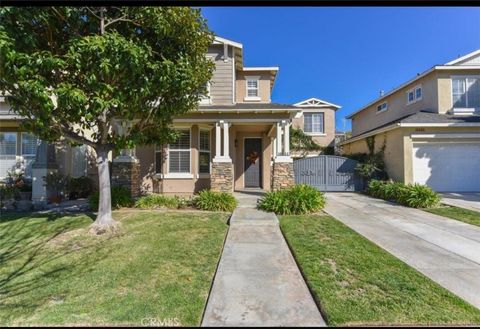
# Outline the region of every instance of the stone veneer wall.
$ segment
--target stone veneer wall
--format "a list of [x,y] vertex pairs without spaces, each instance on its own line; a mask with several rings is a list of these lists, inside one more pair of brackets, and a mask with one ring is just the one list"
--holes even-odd
[[293,167],[293,163],[289,162],[275,162],[273,165],[272,186],[272,190],[275,191],[281,189],[290,187],[295,185],[295,181]]
[[233,193],[233,164],[230,162],[212,162],[211,185],[211,190],[215,191]]
[[137,162],[117,162],[113,161],[112,166],[112,173],[111,182],[112,186],[122,187],[128,189],[131,193],[132,197],[137,197],[140,193],[140,185],[141,181],[140,176],[140,164]]

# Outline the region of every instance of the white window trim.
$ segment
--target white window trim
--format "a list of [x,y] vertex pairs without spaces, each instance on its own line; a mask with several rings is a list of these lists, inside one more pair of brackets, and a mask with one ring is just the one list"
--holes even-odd
[[[480,107],[475,108],[475,107],[465,107],[456,107],[454,106],[453,95],[453,79],[465,79],[469,78],[476,79],[480,79],[480,75],[452,75],[454,76],[450,76],[450,82],[451,86],[450,90],[451,102],[452,109],[461,109],[470,110],[474,112],[480,109]],[[468,103],[468,99],[467,97],[467,101]]]
[[[375,109],[375,113],[378,114],[382,113],[388,110],[388,102],[383,102],[379,104],[378,104],[376,108]],[[378,112],[378,107],[383,106],[381,105],[386,104],[385,108],[379,111]]]
[[[36,156],[36,153],[32,154],[24,154],[23,151],[23,141],[24,137],[22,137],[26,134],[34,135],[35,136],[34,134],[27,132],[21,132],[20,135],[20,153],[19,155],[23,157],[24,156]],[[38,136],[37,139],[38,141]]]
[[[325,136],[327,135],[325,131],[325,112],[323,111],[308,111],[310,112],[305,112],[305,114],[313,114],[311,115],[319,114],[323,114],[323,131],[321,132],[313,132],[315,131],[309,132],[305,131],[305,122],[304,122],[302,131],[303,130],[305,134],[313,136]],[[313,122],[312,124],[312,130],[313,128]],[[305,118],[304,119],[305,121]]]
[[[192,154],[191,147],[192,131],[191,126],[189,127],[175,127],[172,129],[177,130],[188,130],[189,132],[189,150],[188,148],[189,156],[189,172],[187,173],[170,173],[170,144],[167,145],[167,152],[168,156],[167,161],[167,173],[162,176],[165,178],[193,178],[192,169]],[[173,151],[186,151],[186,149],[176,149]]]
[[[260,95],[260,76],[245,76],[245,96],[244,101],[259,101],[261,100]],[[248,96],[249,86],[248,88],[248,83],[249,79],[251,81],[256,81],[257,83],[257,96]]]
[[[211,169],[211,159],[212,159],[211,155],[212,137],[211,129],[207,128],[201,128],[199,129],[198,138],[198,178],[206,178],[210,177]],[[202,152],[208,152],[209,154],[209,173],[200,173],[200,153]],[[209,136],[209,144],[210,148],[209,150],[205,150],[200,148],[200,136],[202,131],[204,131],[208,132]],[[208,174],[208,177],[204,177],[207,176]]]
[[[407,100],[407,105],[410,105],[417,102],[422,100],[423,98],[423,89],[422,84],[419,84],[410,89],[406,92]],[[422,90],[421,95],[418,99],[416,96],[416,91],[417,89],[421,89]],[[412,93],[413,93],[413,99],[411,102],[409,99],[409,94]]]

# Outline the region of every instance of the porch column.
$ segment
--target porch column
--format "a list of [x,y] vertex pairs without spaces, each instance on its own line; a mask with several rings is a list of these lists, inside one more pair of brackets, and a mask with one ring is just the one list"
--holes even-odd
[[[272,190],[277,190],[287,188],[291,186],[295,185],[295,181],[293,169],[293,160],[289,154],[289,131],[290,123],[285,120],[277,123],[277,153],[274,159],[272,179]],[[283,141],[281,136],[282,130],[283,128]]]
[[[232,160],[229,155],[229,123],[225,121],[220,121],[216,123],[216,155],[212,160],[211,185],[211,190],[215,191],[233,193],[233,165]],[[223,152],[221,152],[221,129],[223,126]]]
[[282,155],[282,127],[281,122],[277,122],[276,131],[276,148],[277,146],[276,152],[276,156]]
[[284,141],[283,139],[284,145],[284,154],[285,156],[289,156],[290,154],[290,142],[289,133],[290,123],[288,122],[284,122]]
[[224,121],[223,124],[223,157],[227,158],[231,158],[229,156],[229,125],[228,123]]
[[111,186],[122,187],[128,190],[132,197],[137,197],[140,193],[140,184],[141,186],[140,177],[140,164],[138,159],[135,155],[135,149],[121,149],[120,154],[113,159],[112,163]]
[[216,141],[215,145],[216,147],[215,158],[217,158],[221,157],[221,127],[219,122],[218,121],[215,125],[215,133]]

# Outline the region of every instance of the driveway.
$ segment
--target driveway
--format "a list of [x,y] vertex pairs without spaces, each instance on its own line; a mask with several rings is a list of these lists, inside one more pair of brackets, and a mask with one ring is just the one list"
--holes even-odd
[[467,209],[480,212],[480,193],[441,193],[442,203],[448,205]]
[[473,305],[480,309],[480,227],[475,226],[415,209],[402,206],[356,193],[326,193],[327,201],[325,211],[376,244],[444,287]]

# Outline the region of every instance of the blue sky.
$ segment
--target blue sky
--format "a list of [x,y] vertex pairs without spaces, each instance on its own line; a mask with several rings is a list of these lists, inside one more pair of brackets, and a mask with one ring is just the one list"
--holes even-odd
[[[244,47],[244,65],[249,66],[279,66],[280,70],[274,88],[271,101],[281,103],[294,103],[310,97],[317,97],[342,106],[337,113],[337,129],[343,130],[343,118],[378,97],[380,90],[389,91],[436,64],[442,64],[474,50],[480,48],[480,8],[427,8],[419,7],[385,8],[367,7],[363,8],[317,7],[203,7],[202,12],[210,27],[217,35],[242,43]],[[346,120],[346,128],[350,130],[350,120]]]

